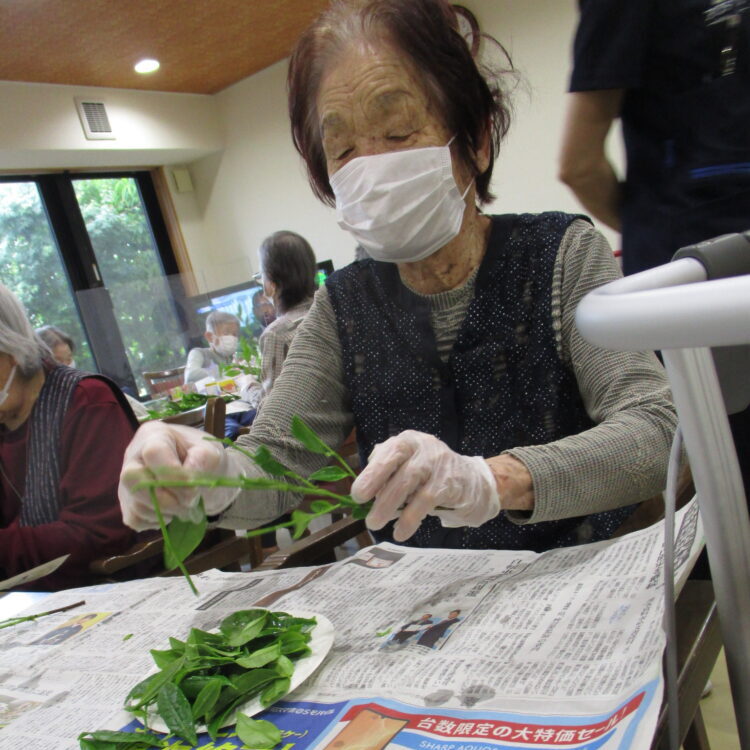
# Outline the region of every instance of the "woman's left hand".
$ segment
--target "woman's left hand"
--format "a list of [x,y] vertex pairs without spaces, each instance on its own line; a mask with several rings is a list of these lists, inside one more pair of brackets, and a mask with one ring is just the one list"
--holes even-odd
[[416,431],[408,430],[375,446],[370,456],[368,465],[353,483],[351,495],[357,501],[363,503],[375,497],[375,503],[366,520],[369,529],[380,529],[390,520],[397,519],[393,534],[395,541],[404,541],[413,535],[427,514],[439,516],[445,527],[480,526],[498,514],[501,506],[494,475],[483,458],[464,456],[456,453],[434,436]]

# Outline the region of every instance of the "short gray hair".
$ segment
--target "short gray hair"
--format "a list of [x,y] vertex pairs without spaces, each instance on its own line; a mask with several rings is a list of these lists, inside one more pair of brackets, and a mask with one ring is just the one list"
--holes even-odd
[[218,326],[228,323],[233,323],[239,326],[240,324],[239,318],[233,314],[215,310],[210,313],[206,319],[206,331],[213,333],[215,333]]
[[15,360],[21,372],[25,377],[29,377],[40,369],[44,358],[50,357],[50,353],[47,347],[36,335],[34,330],[29,321],[23,306],[16,296],[6,287],[0,283],[0,351],[9,355]]
[[66,345],[70,348],[71,352],[75,352],[75,346],[72,338],[59,328],[53,325],[45,325],[36,329],[36,333],[51,351],[61,344]]

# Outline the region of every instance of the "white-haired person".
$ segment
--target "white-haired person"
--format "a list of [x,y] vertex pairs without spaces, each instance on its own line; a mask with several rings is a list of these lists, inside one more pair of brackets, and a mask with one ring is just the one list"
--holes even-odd
[[232,364],[239,342],[240,322],[236,315],[215,310],[206,317],[204,336],[210,347],[197,347],[189,350],[185,371],[185,383],[193,383],[208,377],[220,377],[220,366]]
[[117,554],[134,542],[134,533],[123,524],[117,499],[117,483],[124,452],[138,425],[120,390],[106,378],[58,364],[32,327],[18,298],[0,283],[0,578],[5,579],[66,554],[69,558],[56,572],[34,582],[30,587],[48,591],[88,584],[97,580],[88,570],[90,561],[105,554]]
[[[221,366],[232,364],[238,347],[240,328],[240,321],[236,315],[214,310],[207,316],[204,337],[209,344],[208,348],[195,347],[189,351],[185,371],[185,383],[194,383],[208,377],[219,379],[221,374]],[[232,412],[227,414],[225,424],[225,436],[234,439],[239,435],[240,428],[249,426],[253,422],[257,409],[250,403],[243,401],[234,402]]]

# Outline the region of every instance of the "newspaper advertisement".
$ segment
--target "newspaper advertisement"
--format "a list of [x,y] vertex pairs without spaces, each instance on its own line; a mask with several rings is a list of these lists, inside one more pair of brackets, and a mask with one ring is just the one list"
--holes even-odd
[[[256,607],[321,613],[335,625],[335,641],[322,663],[301,687],[255,717],[270,720],[283,732],[279,750],[490,750],[534,748],[583,750],[649,748],[662,699],[663,524],[614,540],[542,553],[483,550],[423,550],[381,543],[332,565],[252,573],[207,572],[195,578],[200,593],[196,598],[181,578],[154,578],[53,593],[35,606],[37,612],[84,600],[76,609],[0,631],[0,748],[73,749],[81,732],[107,728],[137,732],[142,726],[121,708],[128,691],[154,669],[149,650],[165,648],[170,636],[185,638],[191,626],[209,630],[234,611]],[[684,580],[703,543],[697,507],[693,501],[677,517],[676,566],[678,585]],[[203,734],[197,746],[206,750],[230,750],[244,746],[228,726],[216,741]],[[170,748],[189,750],[184,740],[172,739]]]

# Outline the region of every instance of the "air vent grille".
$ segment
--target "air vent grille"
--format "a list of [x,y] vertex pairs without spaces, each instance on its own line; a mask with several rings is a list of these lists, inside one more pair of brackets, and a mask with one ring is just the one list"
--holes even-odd
[[91,131],[100,133],[102,132],[111,133],[111,127],[103,103],[99,102],[83,102],[82,107]]
[[75,101],[77,109],[86,138],[91,140],[108,139],[115,139],[115,137],[103,101],[95,101],[76,97]]

